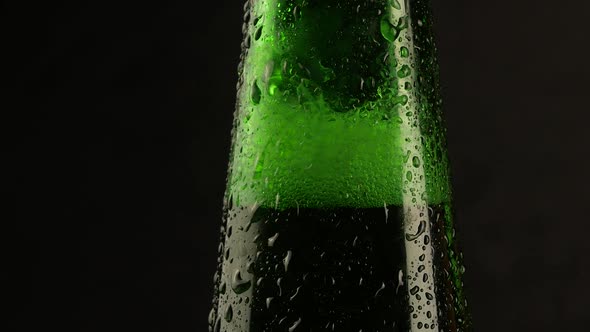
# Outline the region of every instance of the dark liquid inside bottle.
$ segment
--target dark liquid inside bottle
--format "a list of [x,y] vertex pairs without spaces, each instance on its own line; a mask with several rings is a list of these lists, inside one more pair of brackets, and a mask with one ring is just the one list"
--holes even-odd
[[[437,305],[437,313],[427,312],[427,316],[439,315],[436,324],[426,321],[420,327],[425,330],[437,328],[446,331],[459,331],[461,313],[453,303],[456,291],[447,276],[452,269],[449,256],[449,242],[446,238],[444,205],[430,206],[431,233],[420,236],[430,236],[434,249],[435,276],[406,276],[406,264],[405,241],[413,240],[410,234],[405,234],[403,228],[403,210],[395,205],[382,208],[286,209],[281,211],[262,207],[252,212],[229,214],[227,228],[232,248],[224,247],[225,263],[244,258],[248,259],[246,271],[240,270],[237,281],[233,270],[225,274],[226,281],[222,280],[224,293],[219,296],[221,312],[217,321],[211,320],[212,328],[229,331],[232,320],[241,319],[249,331],[408,331],[410,327],[410,316],[423,308],[411,308],[407,298],[420,294]],[[434,288],[415,294],[407,289],[407,280],[414,277],[435,279]],[[234,257],[232,251],[240,256],[240,245],[252,243],[249,257],[242,251],[242,257]],[[239,295],[246,286],[251,296]],[[231,297],[224,294],[233,292]]]

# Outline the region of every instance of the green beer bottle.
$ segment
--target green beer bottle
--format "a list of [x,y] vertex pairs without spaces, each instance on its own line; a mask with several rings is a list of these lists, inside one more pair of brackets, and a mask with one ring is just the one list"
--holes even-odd
[[242,52],[239,74],[238,91],[219,251],[218,269],[214,276],[215,293],[208,323],[211,331],[356,331],[468,331],[472,329],[462,282],[463,267],[454,232],[445,131],[442,121],[434,40],[428,0],[250,0],[245,3]]

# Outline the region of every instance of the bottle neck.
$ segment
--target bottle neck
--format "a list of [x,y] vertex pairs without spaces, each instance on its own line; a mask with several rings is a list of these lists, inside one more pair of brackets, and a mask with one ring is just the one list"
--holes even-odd
[[450,200],[440,101],[438,93],[436,60],[428,9],[423,1],[377,1],[354,5],[337,1],[310,2],[287,0],[253,1],[245,31],[248,46],[240,79],[243,83],[238,94],[238,108],[228,192],[235,204],[247,206],[259,205],[276,208],[313,207],[381,207],[385,205],[402,205],[407,200],[417,200],[416,194],[432,204]]

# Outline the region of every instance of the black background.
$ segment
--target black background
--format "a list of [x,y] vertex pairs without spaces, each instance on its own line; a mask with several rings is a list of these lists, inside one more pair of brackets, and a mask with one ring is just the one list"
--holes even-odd
[[[18,118],[4,123],[10,132],[18,124],[11,138],[16,144],[16,173],[16,244],[7,252],[15,267],[6,270],[20,285],[13,305],[19,322],[16,329],[27,331],[35,326],[86,331],[205,331],[210,304],[235,93],[241,36],[242,1],[194,1],[130,4],[80,1],[75,4],[14,2],[4,5],[2,22],[4,66],[17,71],[8,85],[5,112]],[[434,0],[434,7],[458,228],[467,267],[466,284],[477,331],[550,331],[585,330],[590,322],[587,303],[590,296],[588,185],[589,153],[590,1],[500,1]]]

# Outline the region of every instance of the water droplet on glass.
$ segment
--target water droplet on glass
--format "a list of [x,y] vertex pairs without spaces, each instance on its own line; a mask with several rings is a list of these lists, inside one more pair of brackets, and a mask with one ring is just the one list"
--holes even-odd
[[418,272],[421,272],[425,270],[425,266],[424,265],[420,265],[418,268]]
[[276,234],[268,239],[268,246],[270,247],[274,246],[274,244],[277,239],[279,235],[279,233],[276,233]]
[[380,26],[380,30],[382,35],[386,40],[390,42],[394,42],[398,34],[398,32],[396,28],[389,22],[387,15],[384,15],[381,20]]
[[419,287],[418,286],[414,286],[410,291],[410,294],[413,295],[417,294],[419,290]]
[[424,261],[425,257],[425,254],[421,254],[423,255],[419,256],[419,260],[422,261]]
[[240,294],[248,290],[251,286],[251,281],[242,279],[242,278],[241,274],[239,270],[236,270],[233,276],[231,285],[233,290],[236,294]]
[[293,332],[297,327],[300,323],[301,322],[301,318],[298,319],[298,320],[294,322],[292,326],[288,329],[289,332]]
[[251,100],[254,105],[258,105],[260,103],[261,97],[261,91],[256,81],[255,81],[252,83]]
[[254,262],[248,262],[246,266],[246,271],[250,273],[254,273]]
[[212,308],[208,316],[208,323],[211,327],[212,326],[214,325],[215,317],[215,308]]
[[411,171],[407,171],[406,176],[406,178],[408,181],[412,181],[413,176]]
[[385,283],[382,282],[382,283],[381,287],[377,290],[374,296],[375,297],[377,297],[381,291],[385,289]]
[[412,90],[412,84],[409,82],[407,82],[404,84],[405,90],[409,91]]
[[404,65],[398,70],[397,75],[400,78],[404,78],[410,75],[411,73],[411,69],[408,65]]
[[433,295],[431,293],[427,292],[426,293],[425,295],[428,300],[433,300]]
[[286,255],[283,259],[284,266],[285,270],[286,273],[288,269],[288,266],[292,257],[292,251],[290,250],[288,250]]
[[231,304],[226,308],[225,316],[224,314],[225,320],[230,323],[233,317],[233,310]]
[[254,40],[257,41],[261,38],[262,32],[263,27],[261,25],[256,31],[254,36]]
[[395,105],[399,104],[403,106],[407,104],[408,101],[408,97],[405,95],[403,94],[396,97],[394,97],[393,102]]
[[296,297],[298,294],[301,287],[300,285],[299,288],[298,286],[294,294],[290,297],[290,301],[293,301]]
[[412,163],[414,167],[418,168],[420,165],[421,164],[420,161],[419,157],[415,156],[412,159]]
[[270,307],[270,305],[272,301],[275,298],[271,297],[267,297],[269,298],[266,298],[266,306],[268,310]]
[[218,316],[213,330],[215,331],[213,332],[220,332],[221,328],[221,318],[222,317]]
[[398,286],[396,288],[396,295],[398,292],[399,288],[403,286],[404,285],[403,278],[403,271],[401,270],[399,270],[398,275]]
[[400,49],[400,56],[403,58],[407,58],[409,55],[409,51],[407,47],[403,46]]
[[406,240],[409,241],[413,241],[415,240],[422,235],[425,230],[426,225],[425,220],[421,220],[418,227],[416,234],[410,234],[406,233]]
[[418,322],[417,326],[419,330],[420,329],[423,327],[423,323],[422,322]]

